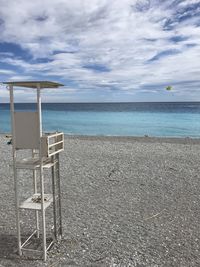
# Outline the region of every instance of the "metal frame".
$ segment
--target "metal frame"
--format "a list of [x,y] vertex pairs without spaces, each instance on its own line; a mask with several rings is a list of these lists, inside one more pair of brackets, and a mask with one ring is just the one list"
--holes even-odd
[[[59,153],[64,150],[64,137],[63,133],[55,133],[47,135],[48,134],[43,135],[42,130],[41,101],[41,88],[53,87],[57,88],[60,84],[48,82],[13,82],[9,83],[5,83],[9,86],[10,96],[10,105],[12,129],[12,143],[13,167],[14,179],[15,201],[18,248],[18,252],[21,257],[23,251],[39,251],[27,248],[25,247],[35,234],[38,239],[41,231],[42,237],[42,251],[44,262],[47,258],[47,251],[53,244],[57,240],[62,237],[61,207],[61,200],[59,166]],[[17,153],[16,142],[15,123],[14,92],[14,85],[31,88],[35,88],[37,91],[37,113],[39,126],[38,131],[39,140],[38,149],[31,149],[31,159],[25,159],[19,163],[17,160]],[[28,169],[32,170],[33,178],[33,196],[40,196],[40,203],[30,203],[34,201],[31,197],[27,200],[19,204],[18,169]],[[34,211],[35,216],[35,229],[31,235],[22,243],[21,240],[20,213],[20,209],[29,209]],[[53,224],[54,235],[51,242],[47,248],[46,235],[46,224],[45,211],[52,202],[53,204],[53,214],[54,226]],[[52,198],[51,196],[47,202],[46,198],[47,194],[45,194],[44,181],[44,168],[51,168],[52,180]],[[41,212],[41,217],[42,221],[41,230],[39,227],[39,212]],[[38,185],[37,172],[39,172],[39,178],[40,190],[38,193]],[[53,139],[53,143],[49,141]]]

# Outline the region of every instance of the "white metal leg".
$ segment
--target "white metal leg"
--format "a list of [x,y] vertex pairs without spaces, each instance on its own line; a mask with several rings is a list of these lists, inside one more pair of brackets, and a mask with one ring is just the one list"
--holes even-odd
[[15,130],[14,111],[14,97],[13,86],[11,85],[9,86],[10,96],[10,107],[11,111],[12,133],[12,145],[13,163],[14,181],[15,199],[15,206],[16,212],[15,210],[16,216],[17,231],[18,247],[18,252],[20,256],[22,254],[21,247],[21,240],[20,227],[19,210],[19,206],[18,187],[17,171],[16,166],[16,159],[15,140]]
[[62,220],[61,203],[61,193],[60,176],[60,169],[59,154],[57,154],[56,157],[57,162],[56,165],[56,176],[57,180],[56,178],[57,187],[58,191],[57,190],[58,198],[58,212],[59,228],[59,238],[62,238]]
[[[39,215],[37,209],[35,212],[35,216],[36,230],[37,238],[39,238]],[[34,193],[35,195],[37,192],[37,181],[36,170],[33,170],[33,179]]]
[[[54,237],[56,241],[57,239],[57,227],[56,212],[56,199],[55,184],[55,166],[52,166],[51,170],[52,178],[52,185],[53,201],[53,213],[54,229],[53,227],[54,233]],[[52,156],[52,163],[54,160],[54,156]]]
[[46,244],[46,228],[45,217],[44,200],[44,184],[43,173],[43,169],[41,165],[40,172],[40,183],[41,199],[41,206],[42,222],[42,232],[43,248],[43,258],[45,262],[47,257]]
[[22,255],[21,246],[21,234],[20,227],[19,210],[19,203],[18,192],[17,171],[15,167],[14,170],[14,179],[15,183],[14,181],[15,193],[15,201],[16,213],[16,217],[17,231],[18,247],[18,252],[20,256]]
[[[39,237],[39,215],[37,209],[35,212],[35,216],[36,230],[36,235],[38,239]],[[37,174],[35,168],[33,171],[33,182],[34,194],[38,193],[37,192]],[[32,157],[35,158],[35,151],[33,148],[32,153]]]
[[38,117],[39,125],[38,134],[40,138],[39,139],[39,149],[40,167],[40,171],[39,169],[40,175],[40,182],[41,200],[41,204],[42,222],[42,230],[43,248],[43,258],[45,262],[47,257],[46,242],[46,227],[45,218],[44,199],[44,186],[43,171],[43,167],[42,148],[41,140],[42,134],[42,126],[41,107],[41,99],[40,88],[40,84],[37,84],[37,105]]

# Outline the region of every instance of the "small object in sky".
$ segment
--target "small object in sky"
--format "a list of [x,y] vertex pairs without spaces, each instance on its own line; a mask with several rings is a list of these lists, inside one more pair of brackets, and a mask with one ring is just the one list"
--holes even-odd
[[167,86],[166,89],[167,91],[171,91],[172,90],[172,86]]

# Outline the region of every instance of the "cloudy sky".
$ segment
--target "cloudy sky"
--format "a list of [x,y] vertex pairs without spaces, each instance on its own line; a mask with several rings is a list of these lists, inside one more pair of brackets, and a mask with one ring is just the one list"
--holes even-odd
[[[22,0],[0,0],[0,81],[15,80],[49,80],[61,82],[65,85],[64,89],[49,91],[44,92],[44,102],[78,102],[131,101],[200,101],[200,0],[52,0],[36,0],[32,1]],[[34,95],[32,91],[25,95],[23,90],[18,90],[16,94],[17,101],[33,101]],[[0,85],[0,100],[4,102],[8,102],[8,92]],[[164,89],[169,85],[173,85],[173,90],[169,92]]]

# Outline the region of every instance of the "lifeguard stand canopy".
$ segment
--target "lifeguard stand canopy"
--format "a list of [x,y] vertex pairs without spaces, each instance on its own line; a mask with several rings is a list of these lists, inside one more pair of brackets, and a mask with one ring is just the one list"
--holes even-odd
[[19,87],[31,88],[36,89],[39,87],[40,89],[51,88],[57,88],[61,86],[65,86],[62,84],[50,81],[12,81],[14,82],[10,81],[12,82],[3,82],[3,84]]

